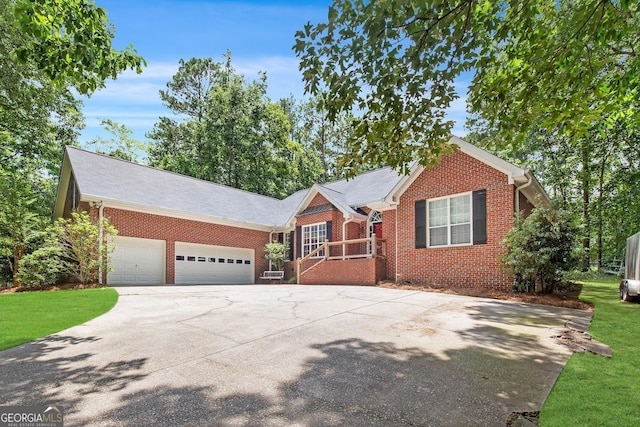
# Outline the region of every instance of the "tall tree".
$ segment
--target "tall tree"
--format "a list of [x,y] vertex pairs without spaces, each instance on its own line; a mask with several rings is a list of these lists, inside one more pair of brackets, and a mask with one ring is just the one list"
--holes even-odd
[[114,34],[105,9],[97,6],[92,0],[9,0],[4,3],[13,7],[19,30],[26,36],[22,44],[15,49],[15,58],[22,62],[34,62],[53,84],[63,89],[70,84],[81,94],[88,94],[103,86],[104,82],[107,78],[116,78],[119,73],[127,69],[135,69],[139,74],[146,63],[130,45],[123,50],[117,50],[111,45]]
[[147,136],[156,142],[150,152],[150,164],[179,173],[275,197],[283,197],[306,185],[304,173],[313,173],[314,164],[306,161],[306,147],[290,139],[290,123],[286,114],[279,105],[270,101],[266,95],[266,75],[261,74],[257,81],[248,82],[236,72],[231,63],[231,55],[228,51],[223,62],[216,62],[211,59],[199,59],[181,60],[179,70],[160,95],[166,106],[174,113],[174,117],[162,117]]
[[105,119],[100,122],[106,131],[113,136],[108,139],[101,137],[97,137],[87,144],[95,147],[97,153],[104,154],[117,158],[137,163],[142,163],[146,157],[150,147],[150,143],[138,140],[133,137],[133,131],[125,125],[110,119]]
[[90,94],[102,85],[107,78],[115,78],[119,72],[130,68],[140,71],[145,61],[130,47],[118,52],[112,45],[113,27],[107,19],[105,10],[96,6],[91,0],[0,0],[0,119],[0,189],[3,197],[0,203],[0,250],[6,256],[1,259],[12,264],[14,273],[20,257],[34,247],[35,238],[50,219],[54,188],[64,144],[75,144],[78,131],[83,125],[79,101],[74,98],[74,93]]
[[473,119],[469,122],[475,131],[466,137],[475,143],[495,152],[502,157],[522,166],[533,170],[559,206],[573,215],[577,223],[581,225],[582,265],[586,268],[591,261],[601,266],[615,257],[619,259],[623,253],[626,238],[640,229],[640,217],[633,208],[639,206],[640,188],[631,183],[640,177],[640,151],[637,147],[640,136],[640,129],[633,120],[618,119],[613,125],[605,118],[584,137],[576,138],[540,131],[532,132],[525,141],[514,150],[513,147],[498,149],[495,140],[497,133],[487,128],[487,123]]
[[542,129],[575,137],[585,136],[601,117],[625,116],[636,119],[640,63],[637,54],[640,48],[638,3],[626,0],[509,0],[495,1],[453,0],[393,1],[335,0],[329,9],[327,22],[306,26],[296,33],[295,51],[299,58],[306,90],[312,93],[327,92],[325,104],[331,120],[342,111],[360,110],[363,116],[355,126],[345,159],[347,165],[369,162],[385,162],[396,167],[404,167],[417,157],[423,165],[432,164],[445,152],[453,123],[446,118],[446,111],[457,96],[454,81],[464,73],[475,73],[468,92],[470,107],[499,132],[503,143],[521,143],[533,129]]
[[351,125],[354,119],[352,115],[344,112],[336,116],[333,120],[329,119],[327,110],[323,108],[322,95],[317,95],[306,100],[298,101],[292,98],[280,101],[283,108],[288,115],[292,126],[291,139],[307,146],[309,152],[313,154],[320,163],[322,172],[312,182],[326,182],[343,178],[346,174],[338,160],[345,152],[347,143],[352,133]]

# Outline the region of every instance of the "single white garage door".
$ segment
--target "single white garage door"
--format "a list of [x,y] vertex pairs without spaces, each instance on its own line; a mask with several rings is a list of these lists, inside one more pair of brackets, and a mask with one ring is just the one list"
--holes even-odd
[[112,271],[107,274],[107,283],[115,285],[119,284],[134,285],[156,285],[165,283],[165,240],[146,239],[120,236],[116,237],[116,247],[110,258],[111,260]]
[[250,284],[254,282],[254,250],[251,249],[198,244],[179,242],[175,242],[175,284]]

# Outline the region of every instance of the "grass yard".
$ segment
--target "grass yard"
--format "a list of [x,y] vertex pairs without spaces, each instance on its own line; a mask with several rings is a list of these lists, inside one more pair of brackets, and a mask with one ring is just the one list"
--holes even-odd
[[111,288],[94,289],[45,291],[16,293],[0,295],[0,351],[65,329],[85,322],[106,312],[114,306],[118,298],[117,292]]
[[595,305],[594,317],[589,332],[594,338],[610,346],[612,350],[612,359],[587,353],[574,355],[570,358],[543,407],[540,416],[540,426],[626,426],[639,425],[638,401],[640,394],[640,315],[640,304],[620,302],[618,294],[619,281],[616,277],[585,282],[580,298]]

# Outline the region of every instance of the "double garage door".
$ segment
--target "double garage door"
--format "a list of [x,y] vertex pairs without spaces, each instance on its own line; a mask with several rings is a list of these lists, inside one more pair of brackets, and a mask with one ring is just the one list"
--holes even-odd
[[175,242],[175,284],[248,284],[254,282],[254,250],[250,249]]
[[[174,264],[175,262],[175,284],[248,284],[254,282],[254,250],[250,249],[176,242]],[[162,240],[146,239],[118,236],[116,240],[116,248],[111,257],[111,265],[113,269],[108,275],[108,284],[150,285],[165,284],[166,241]]]

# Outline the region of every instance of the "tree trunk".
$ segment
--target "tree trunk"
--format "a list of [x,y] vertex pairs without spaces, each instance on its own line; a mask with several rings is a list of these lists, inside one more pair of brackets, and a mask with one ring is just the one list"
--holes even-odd
[[22,285],[20,281],[17,277],[17,274],[19,270],[19,261],[23,258],[26,249],[24,245],[20,244],[14,246],[13,255],[14,255],[14,259],[12,267],[13,282],[16,287],[21,287]]
[[590,256],[590,234],[591,230],[590,209],[590,151],[586,142],[586,141],[581,144],[582,153],[582,175],[581,179],[582,189],[582,205],[584,227],[583,236],[583,249],[584,253],[582,270],[586,272],[589,268]]
[[604,179],[606,161],[608,157],[607,155],[602,161],[600,167],[599,175],[598,192],[598,209],[597,216],[598,214],[597,235],[597,248],[598,268],[602,268],[603,264],[603,219]]

